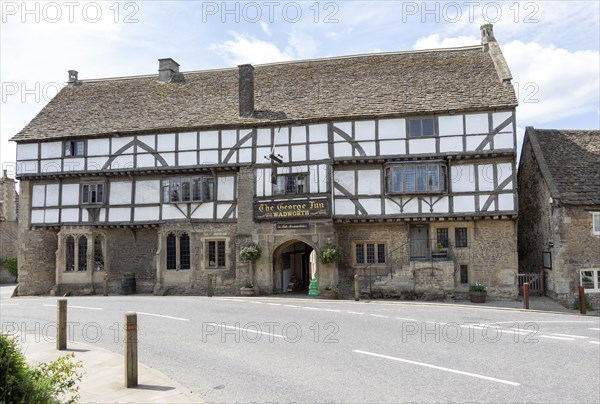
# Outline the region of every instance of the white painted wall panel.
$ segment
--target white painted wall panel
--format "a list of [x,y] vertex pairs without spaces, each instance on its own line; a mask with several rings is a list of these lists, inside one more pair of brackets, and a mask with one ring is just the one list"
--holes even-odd
[[62,206],[75,205],[79,205],[79,194],[80,184],[63,184],[62,189],[62,197],[61,204]]
[[403,212],[409,214],[419,213],[419,201],[417,197],[413,198],[404,205]]
[[[81,213],[81,219],[83,223],[88,222],[89,218],[89,214],[87,210],[88,209],[80,209]],[[98,219],[101,221],[103,221],[103,219]]]
[[[475,151],[479,145],[483,142],[486,137],[487,136],[481,135],[479,136],[467,136],[466,139],[466,151]],[[484,148],[485,149],[489,149],[489,144]]]
[[[204,203],[199,206],[192,215],[193,218],[198,219],[212,219],[214,215],[214,203],[210,202],[212,203]],[[164,210],[163,212],[163,218],[164,216]]]
[[47,223],[58,223],[59,221],[59,209],[46,209],[45,213],[44,222]]
[[309,166],[305,165],[298,165],[300,166],[296,166],[290,167],[290,172],[293,173],[305,173],[309,172]]
[[88,139],[87,148],[87,156],[103,156],[110,155],[110,143],[109,139]]
[[498,184],[502,183],[503,181],[512,176],[512,164],[510,163],[498,163],[497,166]]
[[447,197],[442,197],[441,199],[434,203],[432,207],[431,208],[433,209],[433,213],[448,213],[449,211],[449,198]]
[[406,154],[406,144],[405,140],[381,140],[380,143],[380,155],[402,155]]
[[[493,127],[495,128],[497,127],[507,119],[512,116],[512,112],[495,112],[497,113],[493,113]],[[512,132],[512,123],[506,126],[501,132]]]
[[375,121],[355,121],[355,140],[370,140],[375,139]]
[[[359,143],[362,148],[367,156],[375,156],[376,154],[376,143],[374,142],[361,142]],[[356,155],[359,156],[359,152],[356,152]]]
[[[268,155],[269,156],[271,152],[271,148],[267,147],[258,147],[256,150],[256,159],[257,163],[266,163],[270,162],[270,159],[268,159]],[[286,152],[285,155],[282,154],[284,158],[283,159],[284,161],[288,161],[288,157]],[[264,157],[266,156],[267,158]]]
[[32,189],[31,204],[32,207],[41,207],[45,206],[45,185],[33,185]]
[[261,197],[265,196],[265,185],[266,177],[265,170],[263,169],[255,169],[256,194],[256,196]]
[[64,223],[75,222],[79,222],[79,209],[62,209],[61,212],[61,222]]
[[[105,222],[107,217],[107,209],[103,208],[99,211],[98,218],[99,222]],[[83,211],[87,213],[87,210],[83,209],[85,210]],[[88,220],[87,218],[86,220]]]
[[152,207],[136,207],[134,210],[134,221],[138,222],[153,221],[159,220],[159,207],[156,206]]
[[344,143],[335,143],[334,146],[334,155],[337,157],[350,157],[354,154],[352,154],[352,149],[353,149],[351,144],[346,142],[342,142]]
[[490,197],[490,195],[489,194],[478,195],[479,201],[479,206],[481,211],[494,211],[495,209],[495,204],[493,200],[493,198],[490,205],[485,209],[483,208]]
[[436,149],[435,138],[428,139],[409,139],[409,150],[410,154],[416,154],[435,153]]
[[224,130],[222,131],[221,132],[221,146],[223,149],[228,148],[232,148],[237,142],[237,131],[235,130]]
[[163,134],[157,136],[157,150],[160,151],[174,151],[175,149],[175,134]]
[[[272,129],[259,128],[261,129],[257,129],[256,138],[256,144],[259,146],[268,146],[272,145],[271,130]],[[242,136],[242,134],[240,134],[240,139]]]
[[493,164],[483,164],[478,166],[478,177],[479,191],[490,191],[494,190],[494,177]]
[[355,215],[356,213],[355,205],[350,200],[346,199],[341,199],[337,198],[339,199],[335,199],[334,205],[335,211],[335,215]]
[[132,198],[132,182],[110,182],[110,204],[113,205],[131,204]]
[[499,194],[498,197],[498,203],[499,205],[498,210],[503,211],[513,211],[514,209],[514,199],[513,194]]
[[288,127],[281,127],[279,128],[275,128],[274,131],[275,140],[275,144],[280,146],[282,145],[286,146],[290,144],[291,143],[290,138],[290,128]]
[[441,116],[438,118],[439,132],[439,136],[463,135],[463,115],[455,115],[453,116]]
[[300,126],[296,127],[292,127],[291,130],[291,143],[306,143],[307,141],[307,131],[305,126]]
[[109,222],[128,222],[132,219],[130,217],[131,213],[131,209],[129,208],[110,208],[109,211]]
[[229,201],[234,200],[234,195],[235,176],[223,176],[218,178],[218,185],[217,200],[222,201]]
[[162,216],[163,220],[180,219],[184,219],[186,218],[184,214],[178,209],[177,209],[176,205],[168,204],[163,204],[162,207]]
[[206,150],[208,151],[201,150],[199,154],[199,160],[200,158],[199,164],[205,164],[210,165],[219,163],[219,159],[218,150]]
[[[352,137],[352,123],[350,122],[339,122],[334,124],[334,126],[346,133],[348,136]],[[341,136],[336,138],[334,136],[334,141],[338,140],[342,140]],[[336,133],[335,136],[339,136]]]
[[58,206],[59,198],[59,185],[57,184],[47,184],[46,187],[46,201],[45,206]]
[[512,132],[510,133],[501,133],[494,136],[494,149],[510,149],[514,148],[513,136]]
[[307,160],[306,151],[306,146],[304,145],[301,145],[297,146],[293,146],[291,147],[292,151],[291,161],[298,162]]
[[379,121],[379,139],[389,139],[406,138],[406,124],[404,119],[383,119]]
[[319,143],[321,144],[311,144],[309,150],[309,159],[314,161],[315,160],[329,159],[329,155],[328,144],[324,143]]
[[178,146],[178,150],[196,150],[197,148],[197,136],[196,132],[188,132],[184,133],[179,133]]
[[239,150],[238,154],[238,158],[240,163],[248,163],[252,162],[252,149],[250,148],[243,148]]
[[440,139],[440,153],[451,152],[463,152],[463,144],[462,137],[448,137]]
[[[152,150],[156,150],[156,139],[155,135],[144,135],[142,136],[138,136],[137,139],[141,142],[150,147]],[[139,148],[138,151],[139,153]]]
[[475,205],[474,196],[453,196],[453,211],[456,213],[466,213],[475,212]]
[[135,204],[145,204],[160,203],[160,180],[150,180],[146,181],[136,181],[135,198]]
[[381,195],[381,170],[357,170],[358,178],[358,193],[365,195]]
[[472,134],[489,133],[488,114],[485,113],[481,114],[469,114],[465,115],[466,121],[466,134]]
[[371,199],[364,198],[360,198],[359,202],[367,212],[370,215],[380,215],[381,213],[381,202],[380,198],[369,198]]
[[[112,140],[111,150],[111,154],[114,154],[122,148],[128,144],[133,141],[134,138],[130,136],[126,136],[128,137],[113,137]],[[133,153],[134,151],[133,147],[130,147],[125,150],[121,153]]]
[[38,143],[28,143],[24,144],[17,144],[17,160],[32,160],[38,158]]
[[400,206],[389,198],[385,198],[385,213],[389,215],[396,214],[400,214]]
[[92,171],[97,171],[102,169],[108,160],[108,157],[89,157],[87,160],[87,170]]
[[44,218],[45,214],[44,210],[32,210],[31,213],[31,223],[34,224],[43,224],[44,222]]
[[134,156],[132,155],[118,155],[112,162],[110,168],[113,170],[117,170],[130,169],[134,168]]
[[229,209],[231,208],[232,204],[218,204],[217,207],[217,215],[216,213],[218,219],[223,219]]
[[325,124],[318,124],[316,125],[309,125],[309,141],[312,142],[324,142],[328,141],[328,132],[327,125]]
[[272,185],[270,181],[271,181],[271,169],[269,168],[265,168],[264,172],[263,180],[265,184],[264,187],[264,196],[271,196],[272,194]]
[[68,158],[64,160],[63,165],[63,170],[64,172],[75,171],[85,171],[85,159],[83,158]]
[[151,154],[143,153],[145,154],[138,154],[137,157],[137,166],[138,168],[149,167],[155,167],[157,163],[156,158]]
[[38,173],[38,161],[26,161],[22,162],[18,162],[16,172],[17,170],[17,174],[33,174]]
[[178,158],[179,167],[180,166],[193,166],[197,165],[197,152],[193,151],[188,151],[186,152],[180,152]]
[[62,142],[51,142],[47,143],[41,143],[41,159],[50,158],[58,158],[62,157]]
[[59,172],[62,171],[62,162],[59,158],[54,160],[41,160],[40,163],[40,172],[43,173]]
[[[355,195],[355,171],[334,171],[334,181],[342,187],[351,194]],[[335,189],[335,195],[343,195],[339,190]]]
[[324,164],[320,164],[322,165],[319,165],[319,192],[323,193],[327,192],[328,182],[328,166]]

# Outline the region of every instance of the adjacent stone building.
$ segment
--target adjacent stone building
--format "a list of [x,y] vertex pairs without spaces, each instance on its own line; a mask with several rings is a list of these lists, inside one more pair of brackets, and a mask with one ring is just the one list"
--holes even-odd
[[[8,177],[7,170],[3,170],[3,174],[0,178],[0,259],[16,258],[17,254],[17,220],[19,199],[16,191],[15,180]],[[15,280],[4,267],[0,266],[0,283],[13,283]]]
[[579,286],[584,286],[589,297],[599,303],[600,285],[600,130],[543,130],[527,127],[518,171],[519,203],[519,266],[522,273],[543,267],[546,281],[546,294],[566,305],[571,305],[576,297]]
[[[470,282],[488,284],[490,297],[507,298],[517,295],[516,219],[517,215],[515,109],[517,102],[507,66],[490,24],[481,27],[482,44],[460,48],[361,55],[183,73],[173,59],[160,59],[158,75],[82,81],[76,71],[69,71],[69,83],[13,140],[17,142],[17,158],[23,208],[20,217],[20,294],[48,293],[51,289],[96,291],[107,273],[112,292],[117,290],[122,273],[133,271],[141,292],[206,294],[208,274],[215,276],[216,293],[238,294],[241,286],[250,282],[259,294],[305,290],[316,277],[319,290],[336,285],[343,296],[351,293],[353,275],[360,275],[362,291],[378,295],[431,298],[464,295]],[[344,248],[344,261],[323,266],[317,259],[322,248],[331,242]],[[240,246],[252,240],[262,247],[262,257],[252,266],[239,260]]]

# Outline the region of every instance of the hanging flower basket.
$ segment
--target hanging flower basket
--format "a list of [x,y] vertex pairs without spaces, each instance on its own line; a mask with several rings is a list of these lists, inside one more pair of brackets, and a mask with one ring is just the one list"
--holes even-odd
[[260,247],[257,243],[253,242],[248,242],[241,247],[240,252],[240,259],[242,262],[253,263],[260,259],[262,252]]
[[320,263],[325,265],[340,262],[343,258],[343,252],[342,248],[336,245],[330,243],[322,247],[319,254]]

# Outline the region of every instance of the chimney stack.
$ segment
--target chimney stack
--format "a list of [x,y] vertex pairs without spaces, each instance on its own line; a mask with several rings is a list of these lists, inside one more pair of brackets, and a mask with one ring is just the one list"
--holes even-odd
[[158,59],[159,63],[159,70],[158,68],[159,76],[159,81],[168,83],[169,82],[177,82],[183,80],[183,76],[179,71],[179,64],[170,58],[164,58],[162,59]]
[[493,24],[487,23],[489,24],[485,24],[480,27],[481,35],[481,44],[482,42],[483,51],[486,52],[489,50],[489,43],[492,42],[496,42],[496,40],[494,36],[493,28]]
[[489,54],[493,62],[499,78],[504,85],[511,85],[512,75],[498,43],[495,38],[492,24],[485,24],[480,27],[481,37],[482,51]]
[[78,81],[78,72],[75,70],[69,70],[68,73],[68,84],[76,84]]
[[243,118],[250,118],[254,111],[254,67],[250,64],[238,65],[239,73],[239,116]]
[[3,177],[1,178],[6,179],[8,178],[7,173],[7,169],[3,169]]

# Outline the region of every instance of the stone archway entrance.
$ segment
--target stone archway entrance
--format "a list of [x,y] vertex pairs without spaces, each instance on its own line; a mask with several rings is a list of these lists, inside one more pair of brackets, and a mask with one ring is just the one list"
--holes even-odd
[[314,278],[317,268],[315,251],[313,247],[302,241],[295,239],[286,242],[282,244],[273,251],[273,293],[300,293],[307,292],[310,281]]

